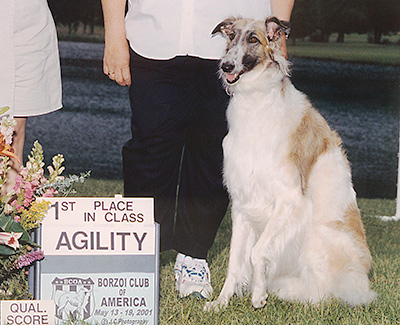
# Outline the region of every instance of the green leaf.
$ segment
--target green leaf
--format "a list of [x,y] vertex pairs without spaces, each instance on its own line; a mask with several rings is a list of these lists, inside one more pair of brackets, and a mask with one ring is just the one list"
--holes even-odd
[[19,249],[15,250],[12,248],[5,245],[0,245],[0,255],[7,256],[13,255],[20,252]]
[[27,231],[22,227],[20,223],[14,220],[12,220],[11,225],[8,231],[10,232],[21,233],[22,233],[22,235],[19,240],[21,242],[28,243],[32,242],[31,241],[30,237]]
[[22,233],[22,235],[19,239],[19,242],[28,244],[34,246],[36,246],[36,244],[32,242],[30,237],[28,233],[22,226],[19,222],[15,221],[13,216],[1,215],[0,218],[0,227],[3,231],[7,232]]
[[[10,221],[11,223],[11,216],[8,216],[4,214],[0,215],[0,229],[3,231],[7,231],[7,226],[8,228]],[[13,217],[12,220],[14,220]]]

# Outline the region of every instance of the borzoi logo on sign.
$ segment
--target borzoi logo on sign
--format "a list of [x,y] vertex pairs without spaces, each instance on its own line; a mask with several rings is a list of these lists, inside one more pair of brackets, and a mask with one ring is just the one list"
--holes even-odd
[[70,318],[83,320],[87,320],[93,314],[94,308],[94,297],[92,292],[94,284],[93,280],[90,278],[79,278],[75,277],[59,278],[57,277],[51,282],[52,286],[52,299],[55,303],[55,317],[61,320],[69,320]]
[[42,247],[45,252],[45,258],[40,264],[40,298],[54,300],[56,324],[62,324],[66,321],[84,321],[89,324],[116,324],[120,323],[139,324],[156,324],[158,317],[158,225],[154,223],[153,198],[124,198],[117,196],[113,198],[51,198],[52,205],[42,225],[41,240]]

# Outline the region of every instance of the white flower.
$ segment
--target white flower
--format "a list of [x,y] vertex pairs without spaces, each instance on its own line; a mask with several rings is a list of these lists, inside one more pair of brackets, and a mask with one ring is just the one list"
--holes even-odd
[[15,233],[13,232],[9,233],[5,232],[1,232],[0,235],[0,244],[4,244],[15,249],[15,250],[19,248],[19,244],[18,240],[22,235],[22,233]]
[[52,175],[55,171],[53,167],[52,166],[48,166],[47,168],[49,172],[50,175]]
[[10,215],[14,210],[13,206],[7,203],[8,204],[5,204],[4,208],[4,212],[6,215]]

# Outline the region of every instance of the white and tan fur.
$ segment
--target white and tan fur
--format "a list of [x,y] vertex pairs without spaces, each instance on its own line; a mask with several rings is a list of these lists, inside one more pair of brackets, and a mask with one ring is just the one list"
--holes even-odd
[[341,140],[324,119],[312,106],[304,94],[294,88],[288,76],[288,63],[280,51],[282,31],[259,21],[229,18],[217,26],[213,33],[221,33],[228,41],[226,54],[221,60],[221,77],[225,85],[233,95],[227,110],[229,131],[223,143],[224,157],[224,179],[232,200],[232,237],[226,281],[217,300],[206,305],[205,310],[213,310],[226,305],[232,296],[250,289],[254,308],[260,308],[266,304],[268,293],[274,292],[283,300],[316,303],[329,298],[337,298],[352,306],[368,303],[374,299],[375,293],[370,290],[368,275],[371,264],[371,258],[357,204],[355,192],[352,185],[350,166],[341,146]]

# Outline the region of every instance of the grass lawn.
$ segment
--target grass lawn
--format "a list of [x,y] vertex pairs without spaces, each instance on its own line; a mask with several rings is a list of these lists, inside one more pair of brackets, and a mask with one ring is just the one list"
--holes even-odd
[[[388,215],[393,215],[395,208],[395,202],[387,200],[375,200],[359,199],[359,205],[362,212],[368,240],[373,258],[372,270],[370,276],[372,289],[379,294],[377,300],[369,305],[353,308],[343,305],[338,301],[331,301],[315,306],[284,302],[271,295],[263,309],[256,310],[252,307],[250,296],[234,297],[225,310],[215,313],[204,313],[202,309],[205,302],[194,299],[179,299],[174,289],[173,267],[175,254],[171,252],[162,253],[160,296],[160,324],[400,324],[400,223],[395,221],[385,222],[369,214]],[[221,290],[225,278],[229,251],[230,229],[230,220],[228,215],[224,220],[212,249],[209,254],[209,260],[215,299]]]
[[70,34],[69,31],[68,26],[64,26],[58,23],[57,28],[58,39],[61,41],[66,41],[87,42],[100,43],[104,43],[104,28],[100,26],[95,26],[93,34],[90,33],[90,29],[88,26],[86,34],[84,31],[84,27],[80,23],[76,30],[73,30]]
[[[391,221],[384,222],[374,216],[381,215],[391,216],[395,213],[395,200],[367,199],[359,199],[359,204],[367,234],[367,238],[373,258],[373,263],[370,277],[373,290],[379,294],[376,301],[366,306],[351,308],[336,301],[331,301],[315,306],[283,302],[271,294],[264,309],[254,310],[249,296],[232,298],[227,308],[217,313],[203,313],[204,301],[199,301],[191,298],[183,299],[178,298],[174,288],[173,268],[176,252],[170,251],[161,254],[160,285],[160,324],[279,324],[400,324],[400,222]],[[222,287],[225,277],[228,259],[230,235],[230,218],[227,214],[220,228],[213,247],[209,253],[209,260],[215,299]],[[113,196],[113,193],[122,193],[122,181],[106,181],[90,179],[78,189],[77,195]]]
[[346,36],[344,43],[337,43],[334,41],[335,37],[331,38],[330,42],[326,43],[317,43],[304,40],[296,40],[296,45],[293,45],[292,42],[288,41],[288,52],[290,57],[296,57],[351,62],[376,64],[385,65],[400,65],[400,48],[398,41],[399,37],[392,36],[390,40],[392,44],[382,45],[384,44],[372,44],[367,42],[367,36],[365,35],[352,34]]
[[76,192],[73,196],[89,197],[87,196],[98,197],[108,197],[113,196],[116,194],[123,194],[123,182],[118,180],[109,180],[95,179],[89,178],[82,184],[78,184],[74,185],[74,190],[75,188]]

